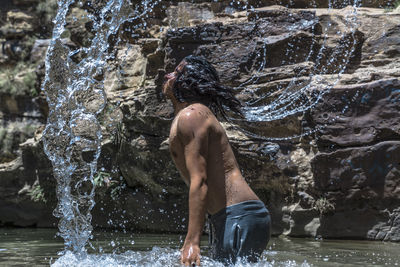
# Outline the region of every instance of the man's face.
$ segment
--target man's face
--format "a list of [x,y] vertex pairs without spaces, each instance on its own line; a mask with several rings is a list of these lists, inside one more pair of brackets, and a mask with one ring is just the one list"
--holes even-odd
[[169,73],[164,76],[164,82],[162,90],[163,94],[168,98],[173,100],[174,96],[172,89],[175,82],[180,72],[181,73],[182,72],[186,64],[186,62],[185,61],[181,61],[178,66],[177,66],[173,72]]

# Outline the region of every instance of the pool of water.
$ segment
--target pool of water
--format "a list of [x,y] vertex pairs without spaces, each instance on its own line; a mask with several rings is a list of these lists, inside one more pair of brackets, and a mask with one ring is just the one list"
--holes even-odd
[[[160,234],[143,234],[112,232],[95,232],[89,248],[89,255],[85,260],[77,259],[72,254],[58,255],[63,248],[62,239],[55,237],[56,229],[28,229],[0,228],[0,266],[19,266],[23,265],[38,266],[47,266],[51,264],[58,266],[179,266],[179,249],[183,241],[184,236],[180,235]],[[238,263],[237,266],[400,266],[400,244],[392,243],[365,241],[328,240],[321,240],[279,237],[280,238],[272,238],[259,263],[255,264]],[[201,242],[203,253],[203,266],[224,266],[207,258],[207,236]]]

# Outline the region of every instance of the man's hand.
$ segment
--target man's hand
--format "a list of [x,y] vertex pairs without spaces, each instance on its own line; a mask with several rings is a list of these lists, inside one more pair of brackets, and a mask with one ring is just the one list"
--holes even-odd
[[200,266],[200,249],[198,245],[190,244],[192,243],[186,243],[186,241],[181,249],[181,263],[185,266]]

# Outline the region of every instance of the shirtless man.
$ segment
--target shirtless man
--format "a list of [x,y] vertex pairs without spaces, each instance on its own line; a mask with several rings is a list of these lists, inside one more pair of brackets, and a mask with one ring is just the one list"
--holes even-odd
[[212,257],[227,264],[235,263],[237,258],[241,257],[254,262],[267,245],[270,235],[270,216],[264,205],[244,180],[230,145],[225,131],[216,118],[217,113],[225,118],[225,108],[240,113],[240,103],[235,97],[231,89],[220,84],[216,69],[202,57],[188,56],[177,66],[174,72],[165,75],[165,82],[163,86],[163,94],[172,101],[175,115],[170,132],[170,151],[173,159],[184,181],[189,186],[189,217],[188,230],[181,252],[181,263],[187,266],[200,265],[200,240],[205,222],[206,213],[210,214],[211,230],[211,249]]

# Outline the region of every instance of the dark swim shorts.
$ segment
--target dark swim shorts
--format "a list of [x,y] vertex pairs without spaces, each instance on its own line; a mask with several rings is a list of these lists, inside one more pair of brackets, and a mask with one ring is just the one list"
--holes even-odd
[[211,246],[211,257],[226,264],[234,264],[238,257],[254,263],[266,247],[270,237],[270,228],[271,222],[269,213],[264,204],[258,200],[251,200],[232,205],[225,208],[210,217],[209,215],[210,229],[209,241]]

